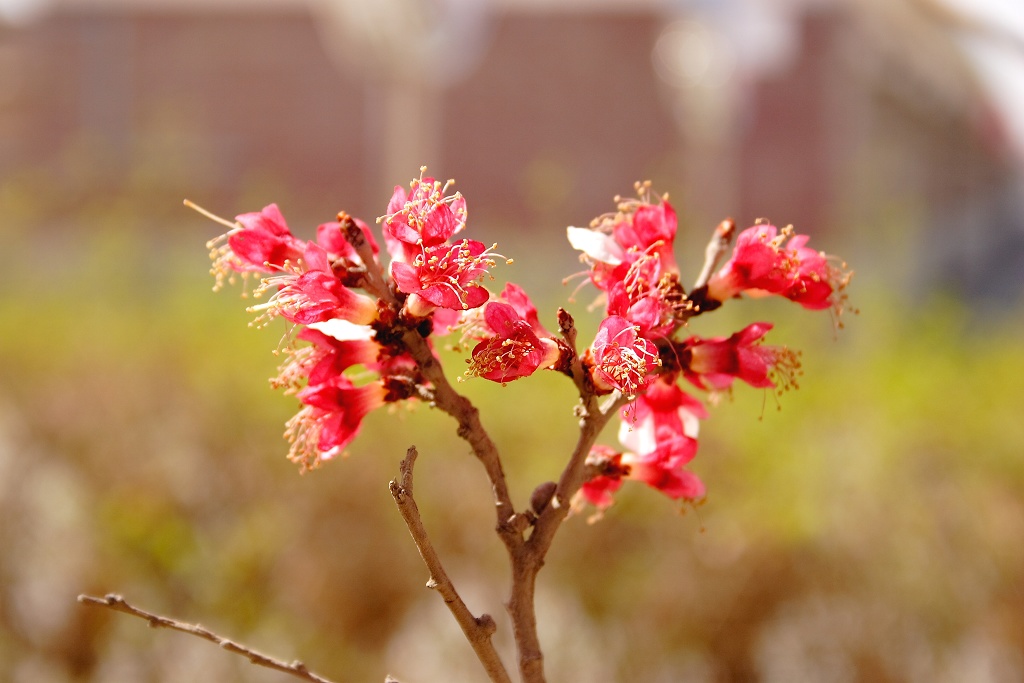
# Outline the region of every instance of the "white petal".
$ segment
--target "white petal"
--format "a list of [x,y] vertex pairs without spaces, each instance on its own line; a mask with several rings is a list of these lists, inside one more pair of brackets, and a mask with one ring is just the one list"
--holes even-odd
[[612,236],[589,229],[569,226],[567,230],[567,237],[572,247],[583,252],[594,260],[611,265],[617,265],[622,262],[624,254],[622,247],[616,243]]
[[356,324],[346,320],[337,318],[321,322],[313,323],[309,324],[308,327],[319,331],[328,336],[340,341],[369,340],[373,339],[374,331],[370,326]]
[[627,449],[639,454],[648,454],[657,449],[657,441],[655,437],[653,419],[647,418],[632,425],[628,419],[621,420],[618,437],[621,445]]
[[684,434],[689,437],[695,439],[698,437],[700,422],[699,418],[695,414],[684,408],[680,408],[678,412],[683,425]]

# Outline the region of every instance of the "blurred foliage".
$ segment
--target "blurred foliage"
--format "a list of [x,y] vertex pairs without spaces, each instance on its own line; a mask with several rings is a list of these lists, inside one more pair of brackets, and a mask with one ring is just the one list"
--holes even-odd
[[[205,625],[283,659],[297,658],[337,681],[381,681],[388,670],[406,682],[483,680],[477,664],[439,598],[423,588],[426,575],[386,487],[408,445],[419,446],[418,495],[428,528],[472,610],[496,615],[502,647],[510,647],[501,604],[507,587],[503,551],[494,534],[487,482],[447,417],[424,407],[372,414],[347,458],[303,477],[286,461],[280,431],[296,403],[268,388],[280,329],[253,331],[237,289],[211,295],[195,220],[145,233],[123,229],[144,219],[132,208],[79,230],[8,234],[25,252],[0,279],[6,295],[0,299],[0,574],[0,671],[9,681],[276,681],[285,679],[191,637],[149,630],[138,620],[76,605],[77,593],[120,592],[140,606]],[[573,517],[563,528],[540,580],[539,609],[552,681],[1013,681],[1024,676],[1024,368],[1021,316],[979,320],[957,301],[901,302],[879,283],[860,282],[853,291],[862,313],[837,334],[826,319],[778,301],[737,302],[693,326],[698,334],[728,333],[757,318],[778,323],[768,341],[804,349],[804,386],[780,397],[740,386],[711,410],[694,466],[711,493],[702,508],[683,509],[642,486],[626,486],[600,524]],[[515,498],[522,506],[536,483],[556,477],[575,438],[571,384],[553,373],[502,387],[479,381],[463,383],[503,451]],[[507,249],[530,277],[560,278],[534,266],[524,240]],[[548,325],[569,288],[537,296]],[[590,335],[585,290],[570,308]],[[540,251],[546,266],[564,246],[553,242]],[[452,375],[462,371],[459,355],[445,352]],[[536,291],[535,283],[514,269],[507,275]]]

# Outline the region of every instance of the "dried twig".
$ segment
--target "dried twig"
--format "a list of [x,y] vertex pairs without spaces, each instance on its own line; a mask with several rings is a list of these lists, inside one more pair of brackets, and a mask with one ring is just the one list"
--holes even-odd
[[736,230],[736,223],[731,219],[724,219],[716,228],[706,248],[705,255],[705,260],[701,271],[693,286],[693,290],[700,289],[706,285],[729,247]]
[[413,494],[413,470],[418,451],[412,445],[400,465],[400,479],[390,481],[390,491],[430,574],[427,587],[438,591],[465,635],[491,680],[497,683],[511,683],[511,679],[491,641],[496,628],[495,620],[488,613],[476,618],[461,598],[444,569],[423,525]]
[[215,643],[224,650],[245,656],[253,664],[276,670],[315,683],[333,683],[328,679],[324,678],[308,670],[302,661],[285,662],[260,653],[242,644],[223,637],[199,625],[183,622],[137,608],[126,601],[118,594],[108,594],[101,598],[84,594],[77,597],[81,604],[104,607],[144,619],[154,628],[167,628],[196,636]]

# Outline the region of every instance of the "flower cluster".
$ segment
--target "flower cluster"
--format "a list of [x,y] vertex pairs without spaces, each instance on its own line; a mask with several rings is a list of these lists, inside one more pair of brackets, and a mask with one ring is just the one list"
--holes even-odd
[[580,352],[560,317],[558,336],[547,331],[525,290],[511,282],[495,294],[481,284],[500,255],[483,243],[460,236],[467,224],[466,200],[447,183],[422,175],[407,188],[396,187],[380,222],[388,263],[381,265],[382,252],[368,225],[343,213],[317,228],[315,241],[295,238],[275,204],[237,217],[225,234],[210,243],[217,288],[237,275],[262,277],[252,294],[260,300],[250,307],[259,326],[280,317],[292,324],[283,344],[285,359],[272,383],[297,398],[301,406],[286,428],[291,460],[310,470],[344,452],[369,411],[405,399],[433,400],[435,388],[423,369],[433,358],[416,354],[413,348],[429,348],[434,338],[457,330],[468,353],[466,376],[506,384],[547,368],[572,376],[583,397],[609,396],[608,410],[620,414],[619,448],[595,444],[586,460],[584,482],[575,500],[606,509],[624,480],[639,480],[677,500],[694,501],[704,497],[703,483],[688,467],[697,452],[699,423],[709,416],[704,402],[681,387],[708,394],[729,390],[737,378],[754,387],[782,390],[796,385],[800,365],[798,353],[762,343],[772,324],[758,321],[728,337],[706,338],[684,334],[690,319],[739,296],[779,295],[810,309],[842,310],[848,273],[829,258],[806,247],[807,237],[760,223],[739,234],[732,255],[721,265],[735,226],[727,220],[719,228],[705,270],[689,292],[684,288],[674,253],[677,217],[667,197],[653,197],[648,184],[637,184],[637,199],[618,200],[617,211],[597,217],[587,228],[568,227],[569,244],[581,252],[588,280],[599,290],[604,313],[592,343]]
[[[465,312],[481,307],[490,297],[480,281],[494,263],[492,250],[473,240],[452,238],[465,227],[466,201],[457,193],[447,196],[448,185],[422,176],[412,181],[410,191],[397,187],[381,220],[389,262],[387,282],[375,282],[367,273],[383,273],[379,260],[380,248],[367,224],[341,213],[338,221],[319,225],[313,242],[294,237],[277,205],[269,205],[259,212],[240,215],[225,234],[209,242],[217,288],[241,275],[259,274],[262,278],[252,296],[264,300],[249,307],[260,327],[278,316],[293,324],[284,344],[285,361],[271,384],[297,396],[301,408],[288,423],[285,434],[291,444],[289,458],[309,470],[341,454],[356,435],[365,416],[377,407],[430,392],[430,386],[402,340],[402,333],[412,330],[429,335],[435,325],[450,329]],[[501,316],[488,311],[488,319]]]
[[[784,390],[795,386],[801,370],[798,352],[761,343],[772,324],[759,321],[728,337],[706,338],[682,335],[691,317],[716,309],[732,297],[779,295],[810,309],[832,309],[838,316],[845,303],[844,289],[851,275],[825,255],[806,248],[807,236],[794,235],[791,226],[781,231],[770,225],[756,225],[740,233],[730,259],[713,272],[724,247],[709,255],[708,271],[689,293],[684,290],[672,249],[677,227],[676,214],[666,196],[652,199],[649,184],[637,184],[638,199],[618,200],[618,211],[597,217],[587,228],[568,227],[568,240],[581,254],[590,281],[600,292],[606,315],[586,356],[594,386],[600,391],[617,391],[629,401],[621,408],[620,449],[596,444],[587,458],[589,476],[574,502],[589,502],[602,511],[613,503],[613,494],[626,479],[642,481],[673,499],[696,501],[705,495],[703,483],[686,467],[696,454],[699,421],[708,416],[703,402],[683,390],[678,383],[684,378],[696,389],[711,393],[729,389],[736,378],[754,387]],[[728,220],[719,228],[717,243],[725,246],[735,226]]]

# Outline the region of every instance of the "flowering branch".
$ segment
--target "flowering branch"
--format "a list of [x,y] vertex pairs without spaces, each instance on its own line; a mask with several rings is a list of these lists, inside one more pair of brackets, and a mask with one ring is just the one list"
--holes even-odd
[[[781,296],[809,310],[830,310],[837,319],[846,306],[845,288],[852,274],[831,256],[807,247],[808,236],[760,222],[738,234],[731,218],[719,223],[706,247],[704,263],[691,291],[686,292],[673,250],[678,220],[667,196],[654,197],[649,183],[637,183],[637,199],[616,199],[617,210],[597,217],[586,227],[568,227],[566,236],[587,267],[585,277],[599,290],[605,313],[593,342],[581,349],[573,316],[559,308],[557,336],[545,330],[525,290],[511,282],[495,294],[480,284],[500,255],[480,242],[456,235],[466,228],[466,200],[422,171],[406,190],[397,186],[379,223],[389,262],[366,224],[342,212],[336,222],[319,225],[315,242],[295,238],[275,204],[222,223],[229,231],[209,243],[217,285],[260,272],[262,279],[253,296],[269,298],[251,307],[259,324],[281,316],[298,328],[284,350],[287,359],[272,383],[300,400],[299,412],[286,424],[291,458],[306,472],[336,458],[354,439],[366,414],[389,403],[418,399],[449,414],[487,475],[495,508],[495,530],[508,552],[512,585],[506,605],[517,648],[519,674],[523,683],[546,682],[534,604],[536,579],[559,528],[571,511],[589,503],[603,513],[625,480],[640,481],[682,504],[698,504],[705,496],[704,484],[687,466],[697,453],[699,422],[709,416],[704,401],[681,389],[684,380],[705,393],[729,390],[735,380],[779,392],[796,386],[800,372],[799,353],[761,343],[772,323],[755,321],[729,337],[686,336],[690,319],[743,296]],[[463,335],[459,346],[472,347],[465,375],[505,384],[547,369],[569,376],[578,391],[579,436],[557,481],[539,484],[522,512],[513,505],[501,457],[472,402],[452,387],[434,350],[434,339],[457,330]],[[416,448],[410,448],[390,490],[431,576],[427,585],[440,593],[494,683],[512,683],[491,641],[497,625],[489,615],[474,617],[453,586],[427,536],[412,492]],[[620,449],[596,442],[606,425],[618,415]]]
[[101,598],[84,594],[78,596],[78,602],[87,605],[104,607],[144,619],[154,628],[166,628],[186,633],[213,642],[223,649],[246,657],[253,664],[282,672],[313,683],[333,683],[328,679],[324,678],[308,670],[302,661],[285,662],[258,652],[242,644],[223,637],[199,625],[183,622],[137,608],[126,601],[118,594],[108,594]]
[[438,591],[465,635],[481,663],[494,683],[511,683],[511,679],[491,641],[491,637],[497,628],[493,618],[488,613],[476,618],[462,600],[444,569],[423,525],[413,494],[413,469],[418,453],[416,447],[412,445],[400,465],[400,479],[390,481],[389,488],[419,552],[430,573],[427,587]]

